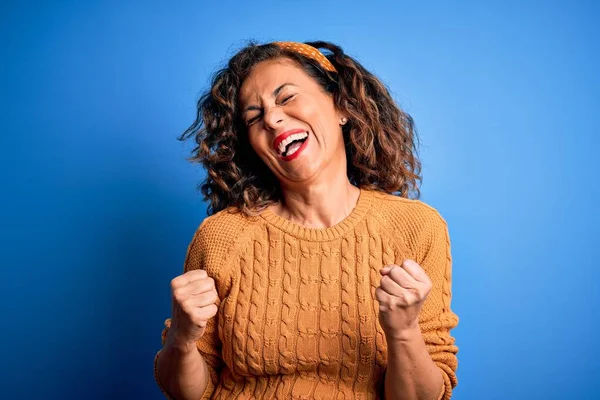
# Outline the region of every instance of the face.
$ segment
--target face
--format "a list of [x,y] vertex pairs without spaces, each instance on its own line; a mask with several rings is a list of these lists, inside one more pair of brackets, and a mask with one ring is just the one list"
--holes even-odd
[[340,120],[344,115],[335,108],[332,96],[324,91],[318,83],[293,62],[287,59],[280,59],[257,64],[242,84],[239,96],[243,120],[246,125],[252,148],[283,184],[288,183],[308,183],[327,177],[332,170],[346,167],[346,158]]

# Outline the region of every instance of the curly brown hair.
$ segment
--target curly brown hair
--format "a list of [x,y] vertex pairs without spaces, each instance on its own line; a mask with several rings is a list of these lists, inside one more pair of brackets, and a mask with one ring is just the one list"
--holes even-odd
[[183,141],[193,137],[196,145],[189,160],[203,165],[207,172],[206,179],[197,186],[204,196],[204,200],[209,200],[208,215],[230,208],[252,215],[280,200],[282,196],[278,180],[250,146],[246,126],[241,118],[238,100],[239,89],[253,67],[263,61],[284,58],[294,61],[326,91],[331,94],[336,107],[347,114],[349,120],[342,130],[346,149],[348,178],[353,185],[367,189],[376,190],[404,197],[420,198],[421,164],[417,154],[418,137],[412,117],[400,109],[391,96],[385,85],[357,61],[344,53],[341,47],[326,41],[304,42],[321,50],[335,67],[338,73],[326,71],[317,61],[273,44],[260,45],[252,41],[230,59],[227,66],[216,73],[212,79],[211,88],[198,100],[196,121],[178,138]]

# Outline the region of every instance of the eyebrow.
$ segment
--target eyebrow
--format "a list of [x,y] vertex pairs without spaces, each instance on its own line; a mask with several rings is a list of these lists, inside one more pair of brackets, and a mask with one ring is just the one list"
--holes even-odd
[[[273,97],[277,97],[282,90],[287,86],[298,86],[294,84],[289,82],[286,82],[275,89],[272,94]],[[258,106],[254,106],[252,105],[247,107],[242,111],[242,115],[249,111],[255,110],[259,110],[262,109]]]

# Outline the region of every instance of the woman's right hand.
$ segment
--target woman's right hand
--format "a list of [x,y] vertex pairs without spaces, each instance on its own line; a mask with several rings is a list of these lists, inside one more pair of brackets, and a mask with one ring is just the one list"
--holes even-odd
[[172,341],[179,346],[193,346],[195,349],[195,343],[201,338],[205,331],[208,320],[216,315],[218,308],[216,304],[218,297],[213,278],[209,277],[205,270],[192,270],[176,277],[171,281],[172,299],[172,312],[171,327],[169,331],[169,336]]

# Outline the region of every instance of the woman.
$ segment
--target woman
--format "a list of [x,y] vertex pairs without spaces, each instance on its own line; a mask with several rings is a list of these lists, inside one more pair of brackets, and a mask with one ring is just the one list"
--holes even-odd
[[[447,225],[435,209],[408,195],[417,195],[420,167],[416,152],[417,139],[411,118],[399,109],[382,83],[339,47],[327,42],[277,42],[264,45],[252,44],[238,52],[214,78],[210,91],[199,100],[197,121],[181,136],[197,140],[193,160],[204,164],[208,174],[201,191],[210,202],[209,215],[200,225],[189,246],[183,274],[172,280],[173,316],[164,323],[163,347],[155,357],[155,377],[165,396],[180,399],[378,399],[449,399],[456,384],[457,348],[449,332],[459,321],[451,309],[451,256]],[[319,49],[327,49],[327,57]]]

